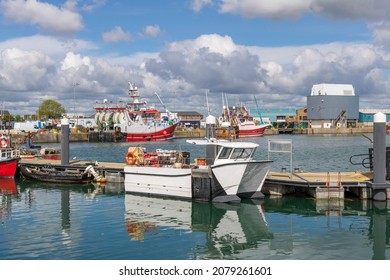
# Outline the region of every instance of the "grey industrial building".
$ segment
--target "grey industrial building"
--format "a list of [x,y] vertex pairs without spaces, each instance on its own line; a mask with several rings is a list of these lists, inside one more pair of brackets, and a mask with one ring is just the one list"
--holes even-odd
[[359,97],[355,95],[354,89],[352,85],[342,84],[316,84],[318,85],[313,85],[311,95],[307,97],[307,119],[310,127],[317,128],[348,127],[357,127],[359,119]]

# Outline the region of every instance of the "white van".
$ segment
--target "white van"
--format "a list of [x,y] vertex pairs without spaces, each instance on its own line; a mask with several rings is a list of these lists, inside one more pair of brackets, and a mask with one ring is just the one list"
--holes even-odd
[[14,130],[18,130],[22,132],[37,132],[39,128],[38,127],[37,123],[33,122],[15,122],[14,125]]

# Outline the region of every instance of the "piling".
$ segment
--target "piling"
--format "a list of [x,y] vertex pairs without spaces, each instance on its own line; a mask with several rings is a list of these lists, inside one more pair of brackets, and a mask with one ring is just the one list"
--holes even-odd
[[367,185],[372,188],[373,194],[373,200],[379,201],[383,201],[387,200],[387,190],[390,186],[386,181],[386,115],[380,112],[374,115],[374,122],[373,157],[373,181],[368,183]]
[[[206,117],[206,138],[211,140],[216,139],[216,119],[214,116],[210,115]],[[213,164],[214,160],[216,156],[216,146],[211,145],[207,145],[206,148],[206,156],[207,164]]]
[[61,119],[61,165],[69,165],[69,119],[65,117]]

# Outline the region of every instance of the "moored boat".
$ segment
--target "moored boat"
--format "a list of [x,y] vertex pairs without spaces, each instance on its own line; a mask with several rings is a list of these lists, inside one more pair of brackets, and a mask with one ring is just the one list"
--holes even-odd
[[14,178],[18,167],[18,165],[20,158],[20,150],[16,149],[10,147],[8,138],[5,136],[1,136],[0,139],[0,178]]
[[21,158],[26,158],[31,159],[35,158],[44,159],[57,160],[61,160],[61,149],[58,147],[43,147],[39,146],[38,149],[34,149],[24,150],[21,151]]
[[170,196],[219,202],[237,202],[244,198],[260,198],[264,196],[261,191],[272,161],[266,160],[256,160],[252,159],[259,144],[248,142],[232,142],[221,140],[211,139],[197,140],[187,140],[188,143],[202,147],[206,149],[206,158],[196,158],[194,165],[190,163],[190,154],[176,151],[165,151],[161,150],[150,153],[145,152],[144,148],[138,147],[130,147],[126,156],[127,164],[124,168],[125,180],[125,191],[131,193],[142,193],[146,194]]
[[[103,104],[97,104],[95,107],[96,112],[95,116],[95,120],[100,130],[111,130],[115,131],[116,135],[122,135],[126,142],[160,141],[173,138],[175,129],[179,122],[179,119],[173,114],[166,109],[166,113],[162,114],[154,107],[146,107],[146,101],[140,101],[139,89],[132,83],[128,83],[129,87],[128,89],[131,102],[121,102],[117,105],[113,105],[108,100],[104,100]],[[162,103],[160,97],[156,94],[161,103]]]
[[238,138],[251,137],[262,136],[267,127],[271,125],[255,121],[253,117],[249,115],[249,113],[245,106],[235,107],[236,106],[230,107],[223,106],[223,113],[219,120],[220,126],[222,128],[226,128],[231,127],[232,131],[236,133]]
[[48,165],[49,166],[25,165],[20,165],[20,173],[23,178],[28,179],[45,182],[52,183],[77,184],[84,184],[92,182],[93,178],[87,170],[71,169],[55,167]]

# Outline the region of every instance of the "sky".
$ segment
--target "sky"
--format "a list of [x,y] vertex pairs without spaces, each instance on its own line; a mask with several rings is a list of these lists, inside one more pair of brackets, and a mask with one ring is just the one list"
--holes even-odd
[[203,114],[220,115],[224,104],[231,106],[240,104],[256,110],[256,101],[259,109],[270,108],[300,108],[306,106],[306,97],[310,95],[312,86],[323,83],[352,84],[359,99],[361,108],[385,109],[390,107],[390,0],[149,0],[87,0],[49,1],[27,0],[0,0],[0,106],[14,115],[34,114],[44,100],[50,99],[60,103],[69,113],[79,112],[88,116],[93,114],[96,103],[106,99],[114,103],[129,100],[127,94],[128,82],[136,84],[143,100],[163,111],[163,107],[155,93],[159,95],[167,109],[171,111],[196,111]]

